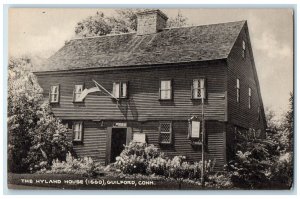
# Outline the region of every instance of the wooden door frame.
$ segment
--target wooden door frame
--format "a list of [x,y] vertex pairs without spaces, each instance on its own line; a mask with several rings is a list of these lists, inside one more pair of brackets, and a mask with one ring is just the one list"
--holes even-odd
[[130,127],[108,127],[107,129],[106,146],[106,154],[105,165],[106,165],[110,164],[111,152],[111,143],[112,133],[113,129],[122,128],[122,129],[126,129],[126,145],[128,145],[132,139],[132,128]]

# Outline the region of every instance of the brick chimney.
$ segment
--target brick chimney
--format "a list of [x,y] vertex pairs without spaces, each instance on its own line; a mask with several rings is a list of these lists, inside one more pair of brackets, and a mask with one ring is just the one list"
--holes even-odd
[[150,11],[146,11],[137,13],[137,34],[140,35],[157,33],[158,32],[165,28],[166,28],[166,23],[168,19],[168,18],[164,13],[159,10],[148,10]]

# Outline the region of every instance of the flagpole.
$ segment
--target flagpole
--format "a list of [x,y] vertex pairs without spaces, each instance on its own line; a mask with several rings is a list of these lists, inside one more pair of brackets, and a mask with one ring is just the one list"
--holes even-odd
[[202,105],[201,103],[202,121],[202,152],[201,157],[202,161],[201,170],[201,184],[203,188],[204,186],[204,169],[205,171],[204,166],[204,147],[205,149],[204,144],[204,131],[205,133],[204,127],[205,129],[204,120],[204,97],[203,95],[201,99]]
[[116,99],[115,97],[116,96],[114,96],[102,86],[97,82],[96,81],[92,79],[93,82],[107,93],[113,98],[117,100],[118,101],[117,97]]

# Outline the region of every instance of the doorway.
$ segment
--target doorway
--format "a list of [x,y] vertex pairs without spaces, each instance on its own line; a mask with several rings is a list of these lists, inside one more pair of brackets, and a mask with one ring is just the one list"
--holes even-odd
[[128,128],[114,128],[112,129],[111,146],[111,152],[110,161],[111,163],[115,162],[116,159],[115,158],[120,155],[120,154],[123,150],[124,149],[124,145],[126,145],[127,129]]

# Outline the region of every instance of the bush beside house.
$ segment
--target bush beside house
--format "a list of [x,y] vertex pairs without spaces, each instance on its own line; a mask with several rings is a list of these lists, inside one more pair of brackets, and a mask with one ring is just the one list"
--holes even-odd
[[24,58],[19,59],[10,59],[8,75],[9,75],[8,84],[8,171],[18,173],[34,172],[43,168],[49,167],[54,159],[65,160],[67,152],[72,150],[72,143],[68,141],[66,135],[67,129],[61,122],[59,119],[54,117],[48,104],[42,104],[43,99],[42,94],[42,90],[38,84],[36,78],[31,71],[32,69],[32,65],[30,59]]

